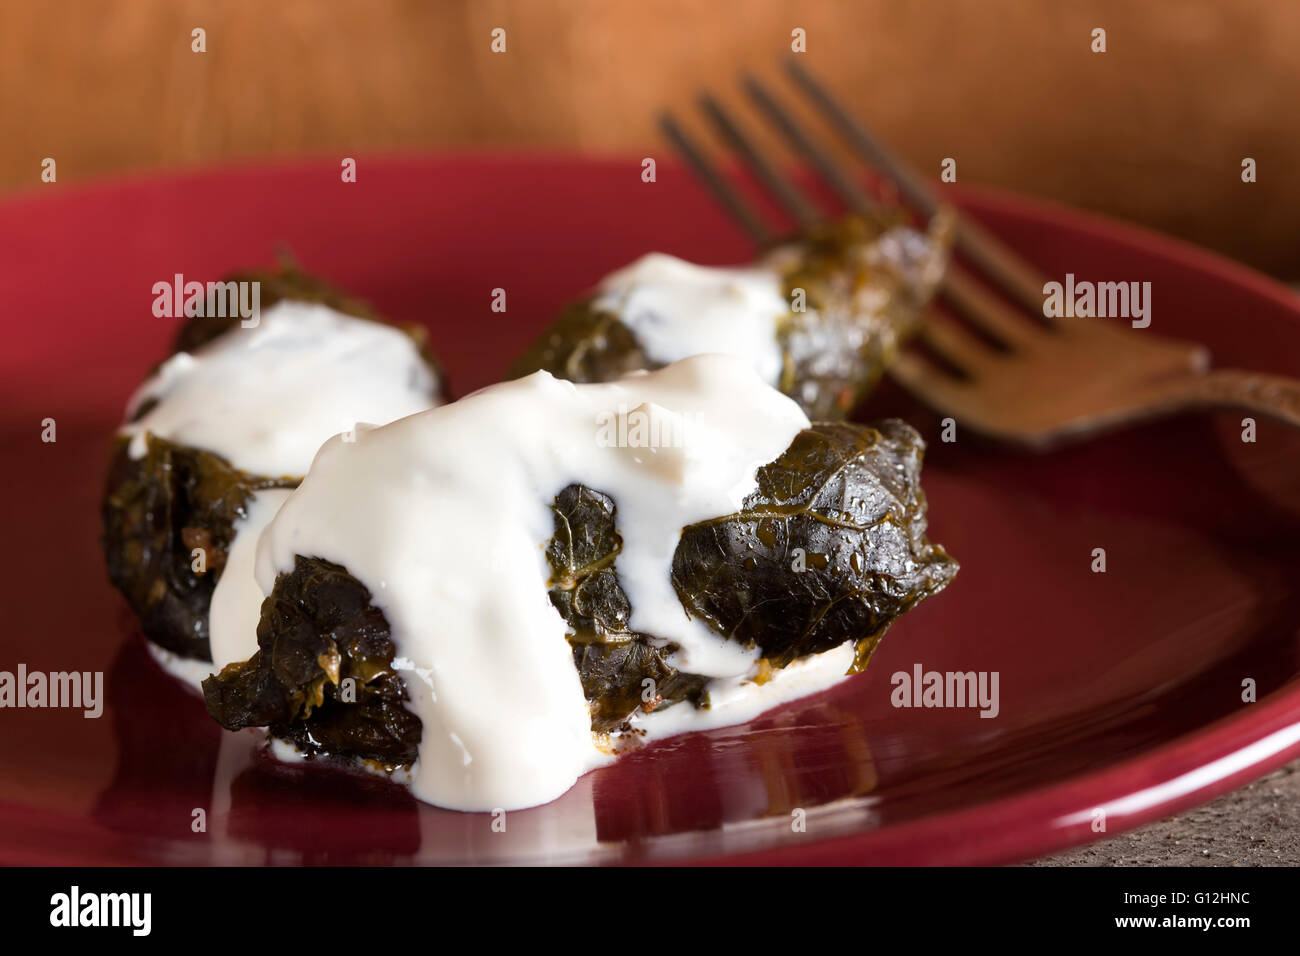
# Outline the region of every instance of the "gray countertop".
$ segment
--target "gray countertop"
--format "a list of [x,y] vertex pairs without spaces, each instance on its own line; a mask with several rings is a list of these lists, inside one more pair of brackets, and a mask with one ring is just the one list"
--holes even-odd
[[1092,844],[1030,862],[1031,866],[1252,866],[1300,865],[1300,761],[1296,761],[1257,781],[1192,810]]

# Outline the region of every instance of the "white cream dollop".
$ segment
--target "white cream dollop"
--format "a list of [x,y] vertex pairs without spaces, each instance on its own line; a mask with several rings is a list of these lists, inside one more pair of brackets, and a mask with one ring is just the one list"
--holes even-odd
[[389,623],[422,737],[411,783],[416,796],[429,802],[462,810],[513,809],[545,803],[566,791],[581,774],[606,760],[597,747],[563,619],[549,601],[544,546],[555,531],[550,507],[557,493],[575,481],[613,497],[623,546],[615,567],[633,608],[630,627],[680,644],[679,664],[732,683],[753,672],[756,652],[737,647],[687,615],[672,587],[669,568],[684,525],[734,512],[755,487],[756,468],[778,457],[810,422],[795,403],[767,385],[743,359],[709,354],[606,384],[576,385],[539,372],[385,426],[360,430],[354,443],[333,438],[321,448],[308,475],[280,509],[260,539],[255,572],[262,595],[270,593],[277,575],[292,570],[297,554],[338,562],[365,585]]
[[664,253],[650,253],[603,279],[592,302],[594,308],[616,315],[633,333],[649,359],[665,364],[700,354],[714,353],[734,355],[748,363],[769,386],[778,384],[783,364],[778,337],[778,320],[791,311],[778,271],[760,266],[740,267],[713,267],[697,265]]
[[258,492],[247,501],[245,517],[235,523],[233,539],[222,574],[213,593],[209,608],[209,632],[212,661],[209,673],[217,673],[230,663],[246,661],[258,650],[256,635],[263,597],[254,573],[258,541],[263,530],[271,521],[291,492],[287,489],[266,489]]
[[437,387],[412,338],[393,326],[345,315],[320,304],[285,300],[263,311],[256,327],[232,329],[196,351],[173,354],[137,391],[128,404],[128,418],[148,399],[157,403],[122,432],[133,436],[130,452],[134,458],[145,455],[145,433],[220,455],[245,472],[271,476],[304,475],[321,443],[361,422],[385,423],[430,407]]
[[[128,404],[128,416],[150,398],[157,403],[139,419],[121,430],[132,437],[130,452],[136,458],[146,453],[146,434],[216,453],[244,471],[269,477],[305,475],[319,446],[330,436],[352,429],[357,421],[384,423],[425,409],[436,402],[438,384],[413,339],[395,327],[346,315],[319,304],[287,299],[263,311],[256,327],[233,329],[195,351],[174,354],[136,392]],[[245,660],[256,651],[256,628],[262,598],[252,573],[257,539],[289,492],[267,488],[248,497],[245,516],[236,522],[230,552],[208,611],[213,663],[155,654],[162,667],[192,686],[230,662]]]

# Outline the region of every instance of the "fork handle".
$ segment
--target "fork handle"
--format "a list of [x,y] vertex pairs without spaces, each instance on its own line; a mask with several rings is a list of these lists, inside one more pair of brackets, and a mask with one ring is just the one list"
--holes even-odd
[[1277,375],[1234,369],[1219,369],[1205,373],[1177,379],[1170,383],[1173,400],[1183,407],[1193,408],[1242,410],[1266,415],[1296,427],[1300,427],[1300,380]]

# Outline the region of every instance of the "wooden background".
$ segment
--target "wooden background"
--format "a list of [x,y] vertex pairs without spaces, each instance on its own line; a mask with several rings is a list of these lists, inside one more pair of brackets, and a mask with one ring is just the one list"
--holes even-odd
[[[706,83],[735,100],[732,76],[739,66],[772,75],[795,26],[808,31],[807,61],[910,159],[936,174],[943,156],[957,158],[959,181],[999,185],[1131,219],[1227,252],[1281,276],[1300,277],[1300,108],[1300,3],[1271,0],[911,0],[204,0],[6,0],[0,7],[0,190],[58,188],[39,184],[41,159],[55,157],[60,185],[131,171],[302,153],[343,155],[452,147],[569,148],[637,156],[665,154],[652,120],[663,105],[687,109],[695,88]],[[1239,164],[1248,155],[1258,161],[1259,183],[1242,184]],[[192,53],[190,33],[195,26],[207,30],[207,53]],[[1094,26],[1108,31],[1108,53],[1089,51]],[[489,51],[492,28],[507,29],[507,53]]]

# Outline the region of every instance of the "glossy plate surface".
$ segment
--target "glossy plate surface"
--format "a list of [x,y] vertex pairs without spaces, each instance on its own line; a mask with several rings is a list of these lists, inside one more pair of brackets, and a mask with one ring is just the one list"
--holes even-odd
[[[290,164],[72,189],[52,184],[0,206],[0,296],[5,334],[0,369],[5,505],[0,670],[104,671],[106,705],[99,720],[68,710],[0,709],[0,862],[271,863],[733,861],[759,862],[988,863],[1018,860],[1092,838],[1099,807],[1109,834],[1207,799],[1300,754],[1300,435],[1261,421],[1255,444],[1242,443],[1239,414],[1181,418],[1043,456],[1004,452],[963,435],[945,445],[933,417],[888,386],[873,399],[868,414],[904,414],[932,443],[925,470],[933,536],[962,562],[955,584],[898,623],[865,675],[745,725],[665,741],[584,778],[556,803],[510,815],[504,833],[489,818],[424,807],[387,781],[277,764],[258,751],[256,735],[222,733],[196,699],[155,669],[120,598],[108,586],[98,545],[98,503],[110,439],[128,395],[167,348],[175,323],[151,316],[152,285],[177,273],[202,281],[250,264],[269,264],[283,243],[305,268],[371,300],[391,317],[425,323],[457,395],[494,381],[547,318],[604,273],[652,249],[716,264],[745,260],[751,251],[684,172],[661,164],[657,184],[641,183],[639,163],[479,157],[361,161],[358,183],[342,184],[336,162]],[[1300,299],[1252,272],[1157,236],[1046,205],[963,189],[956,200],[1058,278],[1151,281],[1154,331],[1206,341],[1218,363],[1300,376]],[[1000,712],[891,707],[891,674],[923,670],[998,672]],[[494,288],[507,290],[507,313],[490,311]],[[1093,549],[1106,549],[1107,573],[1092,573]],[[56,420],[57,442],[41,441],[45,418]],[[1242,702],[1245,680],[1256,683],[1258,702]]]

